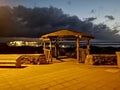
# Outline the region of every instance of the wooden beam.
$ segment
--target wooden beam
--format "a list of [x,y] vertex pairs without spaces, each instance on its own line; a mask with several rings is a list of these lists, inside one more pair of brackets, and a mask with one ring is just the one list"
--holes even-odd
[[90,53],[90,40],[87,40],[87,55],[91,54]]
[[50,57],[52,63],[52,40],[50,38]]
[[43,44],[43,49],[46,49],[46,42],[44,40],[43,42],[44,46]]
[[80,59],[79,47],[80,47],[79,41],[79,37],[77,37],[76,40],[76,47],[77,59],[78,63]]

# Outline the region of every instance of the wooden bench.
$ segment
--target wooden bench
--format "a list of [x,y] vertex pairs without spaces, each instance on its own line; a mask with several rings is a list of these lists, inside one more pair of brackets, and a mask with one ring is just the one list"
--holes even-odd
[[21,55],[19,54],[0,54],[0,64],[15,64],[16,68],[22,67],[21,66],[21,60],[19,59]]

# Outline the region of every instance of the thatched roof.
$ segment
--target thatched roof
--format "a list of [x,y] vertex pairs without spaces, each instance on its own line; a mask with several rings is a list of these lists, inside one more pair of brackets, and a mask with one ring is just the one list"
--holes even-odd
[[68,30],[60,30],[55,32],[54,32],[41,36],[42,39],[45,39],[55,37],[76,37],[85,38],[89,38],[90,39],[94,37],[90,34],[86,34],[79,32]]

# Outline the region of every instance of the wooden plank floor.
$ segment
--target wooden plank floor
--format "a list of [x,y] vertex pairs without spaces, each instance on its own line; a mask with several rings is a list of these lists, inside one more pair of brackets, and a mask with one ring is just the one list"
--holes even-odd
[[120,90],[120,69],[117,68],[117,66],[94,66],[77,63],[71,60],[66,60],[66,62],[60,62],[51,64],[39,65],[23,65],[27,67],[20,68],[6,67],[0,67],[0,90]]

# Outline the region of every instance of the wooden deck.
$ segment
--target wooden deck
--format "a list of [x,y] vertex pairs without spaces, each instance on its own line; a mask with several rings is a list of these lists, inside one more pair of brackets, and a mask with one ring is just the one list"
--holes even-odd
[[0,90],[120,90],[120,69],[119,70],[117,66],[98,66],[88,65],[77,63],[73,60],[65,60],[65,62],[43,65],[28,65],[27,67],[21,68],[17,68],[5,67],[0,67]]

